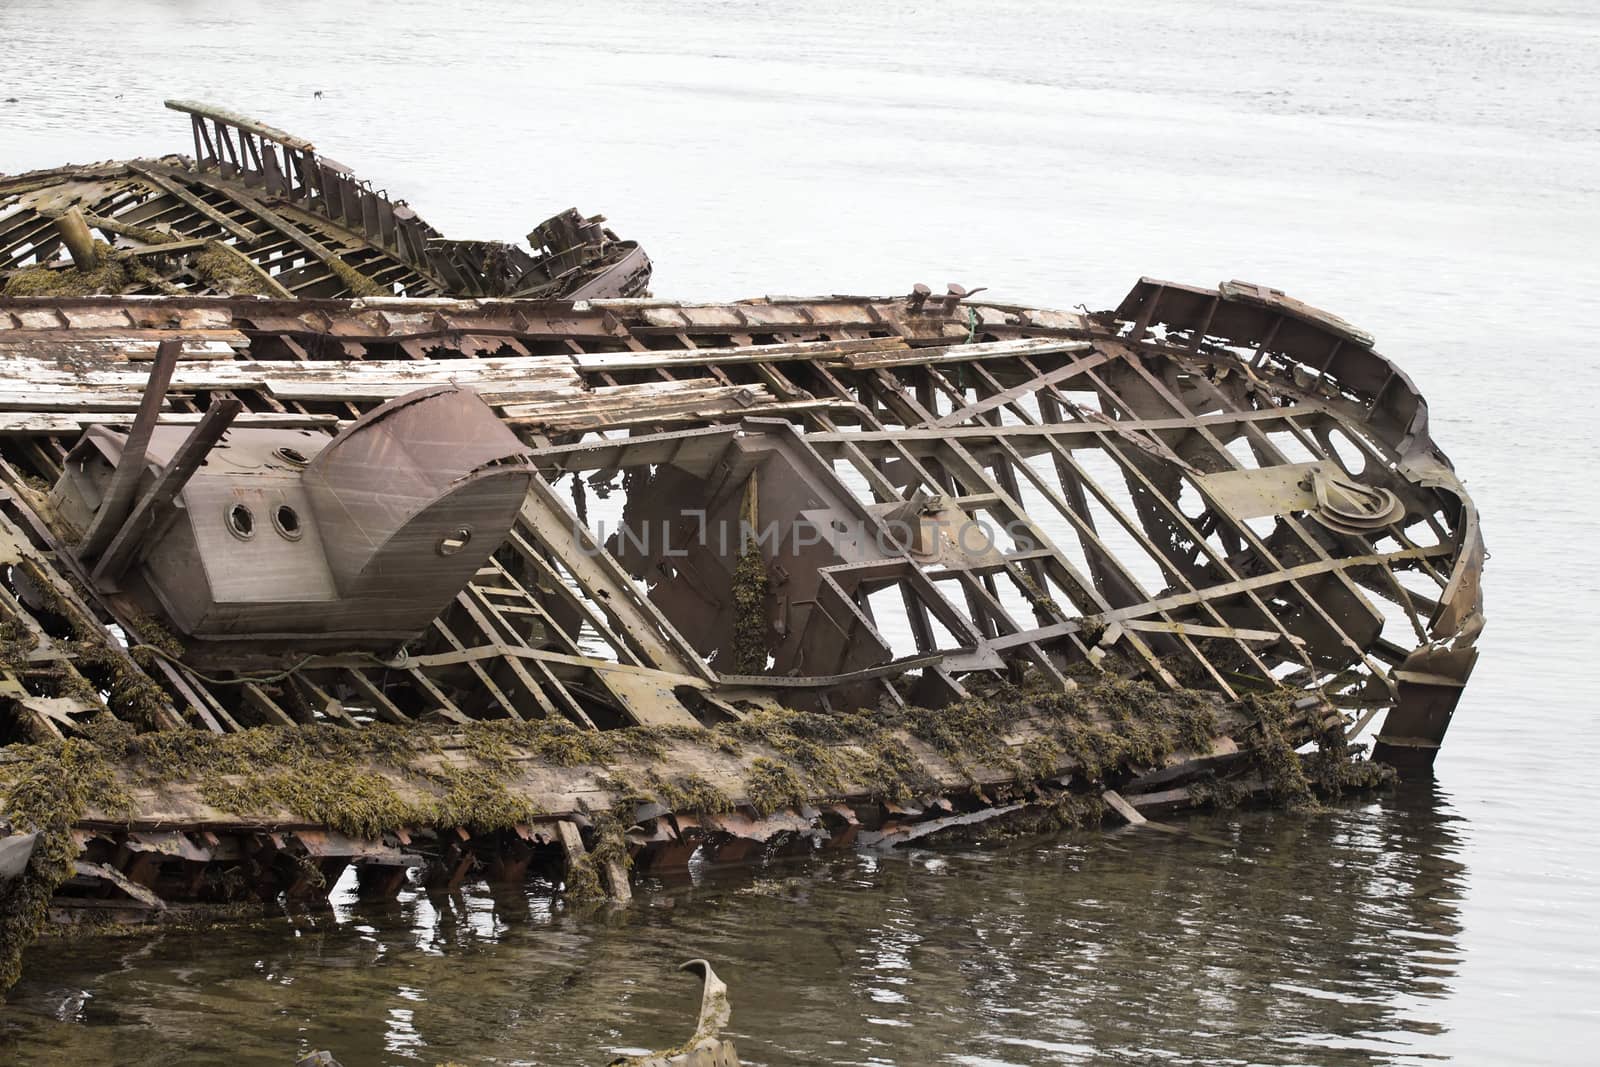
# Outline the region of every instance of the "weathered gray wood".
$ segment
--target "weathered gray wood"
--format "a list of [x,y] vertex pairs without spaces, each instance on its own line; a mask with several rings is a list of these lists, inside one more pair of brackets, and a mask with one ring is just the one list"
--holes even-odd
[[157,358],[149,373],[144,392],[110,484],[79,548],[81,556],[92,559],[105,549],[126,517],[144,470],[148,445],[165,401],[166,393],[181,350],[181,342],[164,340],[160,346]]
[[180,446],[149,491],[141,499],[115,533],[91,575],[97,584],[114,583],[132,559],[141,539],[147,531],[155,526],[242,408],[242,404],[236,397],[214,399],[199,423]]
[[[73,413],[69,412],[7,411],[0,413],[0,435],[75,435],[91,425],[123,426],[132,424],[134,414],[123,411]],[[338,416],[287,412],[250,412],[239,415],[234,425],[284,429],[299,428],[334,428],[340,421]],[[197,425],[204,416],[198,412],[170,412],[161,414],[160,425]]]
[[78,271],[94,271],[100,264],[99,255],[95,248],[93,238],[80,208],[74,205],[55,219],[55,225]]
[[1130,824],[1135,826],[1144,824],[1148,821],[1139,811],[1113,790],[1107,790],[1101,795],[1106,806]]

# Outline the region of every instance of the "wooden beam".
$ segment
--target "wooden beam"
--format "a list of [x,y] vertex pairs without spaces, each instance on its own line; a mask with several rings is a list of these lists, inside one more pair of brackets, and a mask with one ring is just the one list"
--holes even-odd
[[166,397],[167,390],[182,348],[181,341],[165,340],[160,343],[155,362],[148,376],[144,392],[110,484],[78,551],[84,559],[93,559],[107,547],[126,517],[144,471],[148,445]]
[[243,406],[237,398],[215,398],[199,423],[180,446],[151,488],[141,499],[118,530],[91,575],[94,582],[103,588],[112,586],[131,561],[145,533],[154,528],[212,449],[218,442]]

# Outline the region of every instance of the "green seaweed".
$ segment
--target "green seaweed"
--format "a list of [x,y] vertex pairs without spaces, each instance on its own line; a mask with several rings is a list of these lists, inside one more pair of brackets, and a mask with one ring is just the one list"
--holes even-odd
[[792,767],[765,757],[758,757],[752,761],[746,783],[747,798],[759,816],[767,816],[789,807],[799,808],[807,803],[807,794],[803,783]]
[[6,276],[0,294],[9,297],[67,297],[121,293],[130,281],[127,263],[106,242],[96,241],[94,245],[100,264],[92,270],[84,271],[72,266],[56,266],[38,265],[16,269]]
[[197,277],[215,291],[225,295],[247,295],[282,296],[281,292],[268,283],[242,253],[220,242],[212,241],[194,259],[194,270]]
[[757,674],[766,671],[769,656],[767,602],[770,592],[770,580],[764,559],[758,546],[751,543],[740,555],[734,568],[732,589],[734,605],[733,666],[730,674]]

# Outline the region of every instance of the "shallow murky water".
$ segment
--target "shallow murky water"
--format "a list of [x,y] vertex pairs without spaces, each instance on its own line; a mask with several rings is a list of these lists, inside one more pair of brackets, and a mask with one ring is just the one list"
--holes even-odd
[[1207,284],[1232,276],[1274,284],[1369,328],[1430,397],[1435,432],[1475,492],[1491,552],[1484,657],[1440,760],[1438,784],[1312,818],[1251,814],[1194,824],[1205,840],[1144,834],[1071,838],[994,851],[841,858],[654,889],[609,925],[554,915],[541,895],[409,901],[391,913],[350,913],[218,931],[40,947],[0,1019],[0,1055],[24,1063],[287,1063],[303,1047],[333,1047],[345,1064],[600,1063],[610,1050],[682,1040],[692,1020],[695,984],[670,968],[691,955],[711,956],[732,986],[738,1044],[752,1063],[1583,1063],[1600,1035],[1600,848],[1588,818],[1600,745],[1593,694],[1596,509],[1592,487],[1600,361],[1587,334],[1600,312],[1600,14],[1576,0],[1274,2],[716,3],[229,3],[0,0],[0,102],[0,170],[182,150],[189,134],[162,97],[212,100],[306,136],[457,236],[512,237],[569,203],[605,213],[657,260],[656,291],[685,299],[828,291],[884,292],[956,280],[1035,304],[1112,306],[1140,273]]
[[334,1048],[346,1066],[403,1062],[604,1063],[610,1051],[677,1045],[692,1030],[699,983],[671,969],[688,956],[710,956],[732,983],[735,1040],[749,1063],[957,1063],[989,1065],[1068,1060],[1362,1064],[1440,1032],[1446,996],[1462,959],[1460,901],[1471,872],[1463,866],[1460,824],[1444,798],[1424,786],[1386,801],[1308,818],[1262,814],[1190,820],[1185,838],[1138,830],[1015,843],[991,850],[843,857],[650,885],[632,909],[605,920],[567,918],[541,892],[406,899],[386,911],[362,912],[342,903],[333,914],[211,933],[93,941],[41,950],[6,1015],[4,1038],[31,1062],[286,1063],[299,1046]]

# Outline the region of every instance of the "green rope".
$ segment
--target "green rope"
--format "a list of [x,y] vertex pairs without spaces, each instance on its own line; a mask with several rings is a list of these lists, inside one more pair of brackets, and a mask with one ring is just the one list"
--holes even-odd
[[973,343],[976,333],[978,319],[975,308],[968,307],[969,333],[966,339],[963,343],[968,344]]

